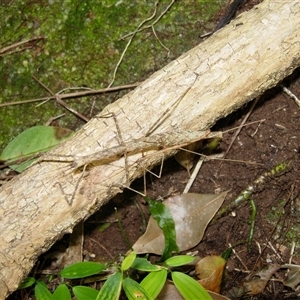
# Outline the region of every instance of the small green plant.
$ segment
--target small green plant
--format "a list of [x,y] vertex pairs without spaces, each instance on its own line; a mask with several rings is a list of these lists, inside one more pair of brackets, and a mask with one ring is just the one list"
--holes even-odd
[[[95,262],[81,262],[73,264],[63,269],[59,275],[63,278],[69,280],[80,279],[96,275],[102,275],[102,279],[106,280],[103,286],[98,290],[90,287],[78,285],[72,287],[72,292],[77,300],[114,300],[119,299],[122,289],[129,300],[140,299],[155,299],[160,293],[167,281],[168,276],[172,280],[176,288],[184,299],[212,299],[210,295],[196,280],[180,271],[179,267],[192,263],[196,258],[189,255],[178,255],[172,256],[172,253],[178,251],[176,240],[175,224],[167,207],[160,202],[147,198],[151,213],[162,229],[165,237],[165,248],[160,262],[153,264],[146,258],[142,257],[138,257],[135,251],[130,252],[123,260],[120,264],[103,264]],[[53,294],[49,291],[45,283],[37,281],[33,278],[27,278],[19,288],[25,288],[36,283],[35,288],[35,295],[37,300],[59,300],[63,299],[67,300],[71,299],[71,294],[66,284],[60,284]],[[137,282],[133,278],[139,271],[142,274],[148,273],[141,282]]]
[[[188,255],[179,255],[171,257],[164,262],[159,264],[152,264],[145,258],[138,257],[134,251],[125,257],[121,264],[112,268],[96,262],[82,262],[76,263],[67,267],[61,271],[60,275],[66,279],[75,279],[88,277],[88,276],[111,273],[106,280],[100,291],[86,286],[74,286],[71,290],[78,300],[112,300],[119,299],[122,288],[129,300],[137,299],[155,299],[159,294],[163,288],[169,274],[175,286],[184,299],[212,299],[208,293],[198,282],[182,272],[171,270],[193,262],[195,258]],[[71,299],[71,293],[65,284],[60,284],[53,294],[49,291],[44,282],[37,281],[35,287],[35,295],[37,300],[43,299],[52,300]],[[136,270],[149,273],[140,283],[130,278],[131,270]],[[35,283],[35,279],[29,278],[19,288],[24,288]]]
[[[103,274],[107,278],[100,291],[90,287],[84,286],[76,286],[72,287],[72,291],[77,300],[112,300],[119,299],[122,288],[128,299],[154,299],[158,296],[165,284],[169,273],[175,286],[184,299],[212,299],[206,290],[195,280],[189,276],[179,271],[172,271],[174,269],[193,262],[195,258],[188,255],[177,255],[169,258],[162,263],[156,264],[151,264],[147,258],[138,257],[134,251],[125,257],[121,264],[111,266],[93,262],[81,262],[73,264],[67,267],[60,272],[60,276],[66,279],[80,279],[95,275]],[[53,294],[49,291],[45,283],[29,277],[22,284],[19,288],[27,288],[35,283],[35,296],[37,300],[52,300],[71,299],[71,294],[66,284],[60,284],[56,289]],[[139,283],[131,278],[130,274],[134,274],[133,270],[150,273]]]

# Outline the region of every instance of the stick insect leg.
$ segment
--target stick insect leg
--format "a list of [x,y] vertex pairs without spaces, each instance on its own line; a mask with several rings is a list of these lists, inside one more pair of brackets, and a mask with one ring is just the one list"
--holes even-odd
[[[151,171],[147,169],[144,170],[144,194],[138,191],[131,188],[130,185],[129,173],[128,160],[127,152],[125,150],[124,155],[124,166],[126,179],[126,183],[121,185],[124,189],[124,187],[139,194],[143,197],[147,195],[146,188],[146,172],[148,172],[158,178],[161,178],[162,170],[163,169],[164,155],[162,156],[162,160],[160,168],[159,175],[158,175]],[[119,124],[116,116],[114,113],[110,113],[106,115],[108,116],[106,117],[112,117],[114,121],[117,131],[117,135],[118,143],[122,146],[126,147],[126,143],[124,142]]]
[[[82,172],[76,182],[75,187],[70,199],[68,199],[68,197],[64,192],[62,187],[59,183],[59,186],[62,191],[64,195],[64,197],[68,204],[71,206],[75,198],[80,183],[82,179],[85,175],[86,173],[86,169],[89,163],[85,163],[82,168]],[[126,147],[126,145],[123,140],[122,137],[121,131],[116,117],[114,113],[109,113],[109,114],[102,116],[99,117],[101,118],[105,118],[112,117],[116,126],[117,132],[117,139],[119,144]],[[127,157],[127,153],[125,150],[124,155],[125,168],[126,178],[126,184],[129,185],[129,177],[128,166]]]
[[82,173],[81,174],[79,178],[77,179],[74,190],[69,198],[68,194],[66,194],[60,182],[56,182],[55,186],[56,185],[58,185],[61,191],[64,196],[65,201],[66,201],[71,207],[77,193],[77,191],[79,187],[80,182],[84,176],[85,175],[86,167],[89,165],[85,164],[83,167]]
[[[122,136],[121,130],[116,116],[115,113],[111,112],[110,112],[105,115],[101,116],[97,116],[100,118],[113,118],[116,127],[117,133],[118,134],[116,134],[118,142],[120,146],[124,146],[126,149],[126,144],[123,139]],[[126,180],[126,184],[124,185],[122,184],[123,188],[124,186],[126,187],[130,185],[129,175],[128,160],[127,151],[124,151],[123,155],[124,157],[124,165]]]
[[146,172],[147,172],[155,176],[155,177],[160,179],[162,174],[164,159],[164,153],[162,156],[160,167],[159,173],[158,175],[153,172],[150,170],[146,168],[145,168],[143,173],[144,189],[144,194],[147,195],[146,178]]

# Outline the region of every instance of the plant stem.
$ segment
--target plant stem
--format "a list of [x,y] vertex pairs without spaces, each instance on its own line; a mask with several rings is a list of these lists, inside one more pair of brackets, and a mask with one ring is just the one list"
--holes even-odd
[[238,197],[237,197],[228,205],[222,209],[218,212],[213,220],[213,222],[219,219],[230,212],[234,209],[238,207],[240,204],[249,199],[252,194],[257,188],[259,186],[260,186],[265,183],[266,179],[273,176],[277,176],[281,175],[284,171],[286,171],[289,166],[289,163],[283,162],[282,162],[269,171],[268,171],[264,173],[255,180],[252,185],[250,185],[244,190],[240,193]]

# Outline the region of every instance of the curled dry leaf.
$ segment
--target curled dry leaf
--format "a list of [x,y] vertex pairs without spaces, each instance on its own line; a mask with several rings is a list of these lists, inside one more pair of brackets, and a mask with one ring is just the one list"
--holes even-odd
[[195,154],[191,152],[193,152],[200,148],[202,146],[203,142],[202,140],[188,145],[178,152],[174,156],[177,162],[186,169],[187,169],[188,173],[193,166],[193,161]]
[[281,268],[287,268],[290,270],[287,274],[286,278],[284,280],[284,285],[289,287],[293,289],[294,290],[296,290],[297,286],[299,286],[300,282],[300,265],[288,264],[281,266]]
[[[226,196],[227,192],[222,193],[217,195],[213,194],[199,194],[191,193],[179,195],[171,197],[164,201],[164,203],[169,209],[172,215],[175,224],[176,236],[176,241],[180,251],[188,250],[198,244],[201,240],[208,224],[222,204]],[[139,238],[137,242],[133,245],[133,249],[139,254],[144,253],[154,253],[160,255],[163,253],[164,247],[164,237],[162,231],[155,220],[151,217],[150,217],[145,234]]]
[[208,290],[213,292],[220,293],[221,285],[223,274],[223,273],[226,263],[225,259],[219,256],[207,256],[199,261],[196,265],[195,270],[195,272],[197,276],[200,280],[199,281],[204,288]]
[[232,288],[232,289],[228,291],[228,296],[231,298],[239,298],[246,295],[256,295],[262,292],[265,288],[267,284],[270,279],[274,274],[276,272],[281,268],[281,266],[277,264],[269,264],[257,272],[246,277],[245,282]]
[[276,271],[277,272],[281,267],[281,266],[277,264],[268,264],[268,265],[259,271],[254,274],[250,277],[247,278],[247,282],[244,283],[244,287],[246,292],[251,295],[256,295],[263,291],[267,283]]

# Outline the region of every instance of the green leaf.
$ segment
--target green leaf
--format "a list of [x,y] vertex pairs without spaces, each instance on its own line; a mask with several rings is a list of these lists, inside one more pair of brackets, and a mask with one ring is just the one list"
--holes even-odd
[[168,258],[165,262],[168,266],[175,267],[185,265],[190,263],[194,261],[195,259],[195,257],[188,255],[179,255],[175,256]]
[[101,224],[98,229],[100,233],[105,231],[107,228],[111,226],[111,223],[107,222],[106,222],[102,224]]
[[130,278],[125,278],[123,281],[123,288],[128,299],[131,300],[137,300],[135,299],[144,300],[151,300],[155,299],[151,297],[144,288],[143,288],[135,281]]
[[124,271],[128,270],[130,268],[134,261],[136,257],[136,252],[134,251],[133,250],[130,254],[125,257],[121,265],[121,270]]
[[122,285],[123,276],[122,272],[118,271],[107,279],[105,283],[101,289],[96,299],[97,300],[114,300],[119,299],[120,294]]
[[195,299],[208,300],[212,300],[212,298],[209,294],[201,285],[201,284],[189,276],[183,273],[179,272],[172,272],[172,279],[177,289],[180,293],[186,300]]
[[53,300],[52,294],[51,293],[48,289],[46,285],[42,282],[37,282],[35,288],[35,294],[36,300]]
[[[38,153],[47,151],[57,145],[62,141],[69,137],[73,132],[68,129],[57,127],[40,125],[29,128],[24,131],[11,141],[5,148],[0,156],[0,160],[6,161],[7,163],[11,163],[10,168],[18,172],[21,172],[32,163],[34,159],[29,159],[34,155]],[[14,164],[13,162],[20,159],[24,161],[18,164]],[[27,158],[26,162],[23,160]]]
[[172,256],[172,251],[179,252],[179,249],[176,243],[176,237],[175,224],[172,216],[168,208],[162,203],[154,200],[148,197],[145,197],[149,205],[149,209],[152,216],[157,222],[159,226],[162,230],[164,235],[165,243],[164,250],[161,259],[162,261]]
[[72,290],[74,294],[77,299],[78,300],[95,300],[97,296],[100,293],[97,290],[90,287],[82,286],[76,286],[72,288]]
[[140,286],[146,290],[149,295],[154,299],[158,296],[165,284],[167,276],[167,270],[165,269],[161,269],[160,271],[154,272],[149,273],[142,281],[140,284]]
[[141,271],[152,272],[161,270],[163,268],[160,266],[151,264],[146,258],[141,258],[137,257],[134,261],[132,265],[131,264],[131,268]]
[[232,252],[232,247],[231,247],[227,249],[221,254],[221,257],[225,259],[227,262]]
[[82,278],[97,274],[104,270],[106,266],[102,264],[94,262],[80,262],[71,265],[63,269],[60,273],[61,276],[65,278],[71,279],[75,279]]
[[65,284],[60,284],[56,289],[53,294],[52,297],[53,300],[71,300],[71,296],[70,292],[68,288]]
[[26,277],[20,285],[19,285],[18,289],[23,289],[31,286],[36,282],[35,278],[31,277],[27,277],[27,279]]

